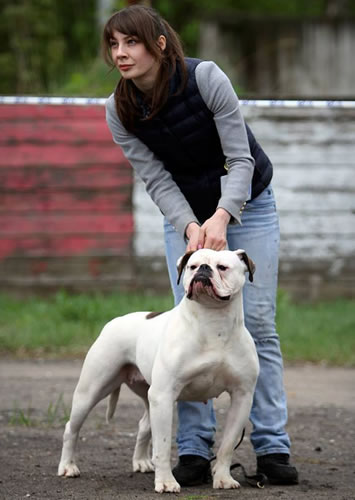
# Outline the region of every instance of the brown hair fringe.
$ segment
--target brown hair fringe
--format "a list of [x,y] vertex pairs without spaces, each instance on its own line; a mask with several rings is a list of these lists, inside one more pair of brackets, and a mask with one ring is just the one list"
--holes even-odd
[[[114,30],[124,34],[137,37],[144,45],[147,50],[155,59],[159,61],[160,65],[150,102],[150,113],[147,117],[142,118],[136,95],[136,90],[132,82],[128,79],[121,78],[115,90],[114,94],[117,113],[122,124],[129,132],[134,132],[134,124],[137,118],[149,120],[157,114],[167,101],[169,94],[169,80],[176,70],[177,62],[182,71],[181,84],[176,93],[181,92],[186,85],[187,77],[187,72],[182,45],[178,35],[174,30],[154,9],[140,5],[135,5],[125,8],[113,14],[105,25],[103,33],[103,55],[107,64],[114,69],[115,65],[112,59],[110,43]],[[162,34],[166,39],[166,47],[164,51],[160,50],[157,41]]]

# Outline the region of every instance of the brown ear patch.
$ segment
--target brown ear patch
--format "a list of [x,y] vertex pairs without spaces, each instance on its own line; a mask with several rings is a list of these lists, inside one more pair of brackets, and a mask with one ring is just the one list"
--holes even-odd
[[179,264],[178,269],[178,275],[177,284],[179,284],[184,269],[189,259],[194,252],[195,251],[189,251],[191,252],[187,252],[182,258]]
[[248,257],[248,255],[244,252],[240,254],[239,255],[240,259],[244,262],[248,270],[249,274],[249,281],[252,282],[253,282],[253,275],[255,271],[255,265],[252,259]]
[[151,319],[156,317],[163,313],[163,311],[159,312],[153,312],[155,311],[151,312],[146,315],[146,319]]

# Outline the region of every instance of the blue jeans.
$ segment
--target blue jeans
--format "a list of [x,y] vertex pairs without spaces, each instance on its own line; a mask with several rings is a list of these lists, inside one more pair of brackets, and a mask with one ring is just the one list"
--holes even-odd
[[[289,453],[290,441],[285,429],[287,421],[287,405],[283,382],[283,363],[279,340],[275,324],[279,239],[279,221],[272,189],[269,185],[259,196],[247,204],[242,216],[242,225],[229,225],[227,231],[228,247],[234,250],[240,248],[244,249],[254,262],[256,266],[253,284],[247,280],[243,290],[243,300],[246,326],[254,339],[259,357],[260,373],[256,388],[250,417],[253,427],[250,438],[255,451],[258,456],[274,453]],[[212,399],[207,404],[196,402],[178,402],[178,425],[177,440],[179,455],[194,454],[210,459],[212,453],[216,424]],[[184,293],[182,285],[177,286],[177,274],[176,263],[179,257],[185,253],[186,245],[183,239],[165,219],[164,226],[166,256],[170,280],[176,304],[180,301]]]

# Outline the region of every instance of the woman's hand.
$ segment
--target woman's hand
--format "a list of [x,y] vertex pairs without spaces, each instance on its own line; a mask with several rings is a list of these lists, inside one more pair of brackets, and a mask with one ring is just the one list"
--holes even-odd
[[186,235],[189,240],[186,251],[194,251],[203,248],[209,248],[215,250],[221,250],[226,248],[227,242],[226,238],[227,226],[231,217],[229,213],[222,208],[218,208],[213,216],[204,222],[204,223],[201,227],[196,223],[191,223],[187,226]]
[[231,217],[229,213],[222,208],[218,208],[215,213],[211,218],[207,219],[201,227],[201,230],[204,234],[204,243],[203,248],[209,248],[215,250],[222,250],[226,248],[227,244],[226,234],[227,232],[227,227]]
[[201,228],[197,223],[193,222],[187,226],[186,232],[186,236],[188,240],[188,244],[186,250],[186,252],[193,251],[203,248],[204,239],[203,232],[201,232]]

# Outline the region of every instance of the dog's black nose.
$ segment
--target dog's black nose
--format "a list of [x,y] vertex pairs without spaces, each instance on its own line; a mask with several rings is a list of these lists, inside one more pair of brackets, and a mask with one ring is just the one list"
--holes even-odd
[[200,264],[199,271],[204,271],[208,273],[212,273],[212,270],[210,266],[206,264],[202,264],[201,266]]

